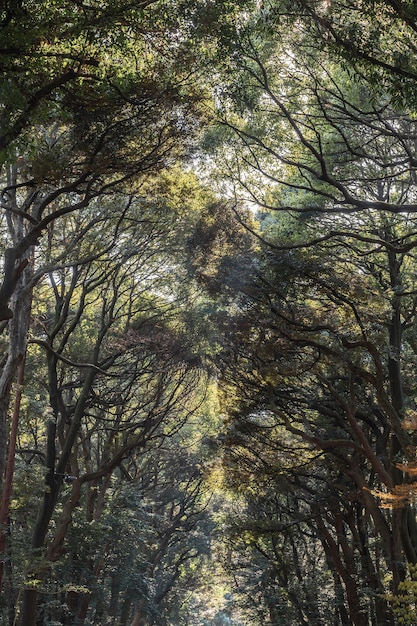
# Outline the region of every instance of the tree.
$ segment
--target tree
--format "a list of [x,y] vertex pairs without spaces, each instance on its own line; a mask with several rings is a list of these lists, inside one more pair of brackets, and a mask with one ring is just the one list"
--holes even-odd
[[328,54],[341,60],[343,65],[352,69],[370,84],[382,86],[399,105],[408,104],[414,108],[416,95],[415,86],[417,77],[414,52],[416,40],[416,9],[411,3],[394,0],[383,0],[376,2],[363,2],[359,7],[349,1],[336,3],[328,2],[324,3],[307,0],[300,0],[295,3],[279,2],[271,2],[266,12],[266,18],[273,29],[284,12],[295,27],[311,34],[318,48],[325,48]]
[[[37,290],[42,299],[37,299],[32,311],[33,320],[28,373],[37,362],[36,378],[41,366],[48,381],[48,402],[42,411],[51,413],[46,422],[38,424],[26,447],[45,460],[46,478],[43,502],[38,511],[38,519],[32,530],[32,563],[26,576],[21,621],[27,625],[34,619],[38,585],[28,585],[29,578],[40,581],[48,574],[49,564],[60,559],[71,519],[81,497],[83,484],[87,487],[86,506],[88,519],[98,519],[114,472],[137,451],[159,446],[165,437],[174,436],[201,402],[202,373],[192,347],[186,340],[186,314],[182,315],[175,301],[183,302],[181,291],[171,279],[177,274],[180,279],[181,240],[192,226],[193,214],[204,195],[191,175],[183,178],[188,190],[195,189],[195,199],[189,195],[180,207],[170,193],[170,175],[148,183],[154,199],[143,198],[139,201],[130,195],[114,194],[68,216],[58,224],[41,245],[46,265],[37,268]],[[71,493],[62,501],[62,491],[68,476],[72,476]],[[47,534],[51,519],[56,526],[52,536]],[[175,222],[179,230],[171,228]]]
[[[406,563],[415,563],[415,522],[412,477],[414,462],[413,390],[414,334],[415,165],[413,160],[414,118],[391,101],[385,88],[371,91],[365,80],[334,61],[313,32],[282,14],[278,43],[271,39],[270,23],[241,39],[235,70],[237,78],[228,89],[229,98],[221,110],[223,124],[210,139],[218,141],[217,160],[223,157],[221,172],[236,202],[250,203],[262,211],[260,227],[247,226],[265,251],[248,266],[243,279],[232,270],[228,278],[229,298],[233,298],[230,286],[234,285],[239,314],[225,319],[222,327],[231,344],[223,349],[224,369],[221,378],[231,420],[229,443],[239,466],[260,464],[255,477],[285,475],[297,498],[305,503],[310,526],[322,545],[322,564],[329,563],[334,575],[333,603],[341,589],[349,615],[337,614],[336,623],[393,623],[394,617],[386,600],[377,600],[386,590],[380,567],[391,573],[394,593],[404,576]],[[359,604],[365,589],[371,589],[368,606]],[[264,535],[256,549],[268,557]],[[293,453],[298,461],[289,469],[285,456]],[[273,501],[274,488],[266,479],[268,497]],[[264,500],[249,493],[257,508]],[[281,557],[274,553],[269,557],[276,567]],[[300,529],[304,522],[295,516],[294,527]],[[390,511],[384,508],[388,500],[395,507]],[[288,592],[288,577],[280,580]],[[302,539],[293,540],[298,550]],[[298,27],[285,31],[291,22]]]
[[[175,43],[170,34],[186,23],[178,13],[169,18],[164,12],[163,2],[105,3],[97,10],[79,3],[43,3],[34,10],[31,1],[5,7],[1,24],[3,46],[1,71],[5,97],[0,123],[3,191],[1,197],[3,220],[2,242],[4,258],[2,282],[0,286],[0,316],[3,331],[9,329],[8,357],[0,377],[0,477],[4,475],[7,436],[6,429],[10,392],[18,367],[24,356],[33,283],[30,260],[34,258],[36,247],[47,231],[53,232],[55,221],[83,209],[114,190],[132,195],[147,176],[188,154],[201,117],[200,103],[205,97],[189,71],[185,41],[180,38]],[[17,319],[6,326],[14,314]]]

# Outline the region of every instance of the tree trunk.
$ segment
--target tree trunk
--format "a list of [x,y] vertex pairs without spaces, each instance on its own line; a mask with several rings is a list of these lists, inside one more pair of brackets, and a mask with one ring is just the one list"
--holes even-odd
[[136,605],[133,619],[131,623],[131,626],[145,626],[146,622],[146,620],[144,614],[144,603],[143,601],[139,601]]
[[[0,558],[1,562],[0,573],[0,585],[3,581],[4,563],[6,556],[6,537],[15,461],[15,450],[17,437],[20,406],[21,388],[23,381],[24,365],[27,343],[27,337],[30,324],[30,316],[32,300],[32,280],[33,264],[29,264],[21,275],[10,305],[13,310],[13,316],[9,322],[9,339],[8,356],[0,377],[0,483],[3,487],[1,500],[0,521]],[[11,390],[20,366],[20,372],[16,394],[6,467],[7,441],[7,419],[11,398]],[[10,579],[7,583],[8,590],[12,589],[12,583]],[[6,469],[6,475],[3,486],[3,476]],[[11,576],[11,568],[8,568],[8,575]],[[30,250],[30,256],[33,257],[33,250]],[[7,598],[8,603],[12,600]]]
[[343,562],[339,550],[339,546],[331,535],[324,522],[319,511],[316,509],[315,514],[315,518],[322,543],[329,560],[333,565],[344,584],[346,595],[347,604],[351,622],[353,626],[367,626],[367,621],[360,605],[360,597],[355,580],[351,573]]
[[[390,383],[391,400],[393,408],[401,420],[404,418],[404,399],[401,357],[403,328],[401,318],[401,295],[396,294],[401,291],[402,283],[401,270],[401,263],[392,250],[389,255],[390,276],[391,286],[394,292],[392,303],[392,312],[389,331],[389,351],[388,368]],[[393,510],[393,539],[402,546],[407,561],[413,564],[417,563],[417,523],[414,515],[409,515],[408,506],[405,504],[405,510]],[[406,456],[409,451],[402,449],[396,437],[393,435],[391,444],[392,474],[395,484],[401,484],[410,480],[396,465],[399,453]],[[400,581],[396,581],[394,593]]]
[[0,376],[0,484],[2,485],[6,465],[7,443],[8,439],[7,434],[7,418],[11,396],[11,389],[16,377],[17,370],[24,357],[26,350],[27,338],[30,322],[30,315],[32,300],[32,290],[30,284],[32,277],[32,267],[30,264],[24,272],[12,299],[13,316],[9,322],[9,337],[8,354],[7,359]]
[[[54,466],[55,462],[55,446],[56,422],[52,419],[48,427],[47,458],[48,472],[45,480],[46,486],[42,504],[32,538],[32,553],[35,561],[42,555],[49,524],[54,512],[60,489],[62,485],[64,473],[84,414],[85,405],[90,393],[96,372],[91,369],[86,375],[82,391],[78,400],[71,425],[55,472]],[[36,626],[36,613],[37,589],[24,589],[22,600],[22,610],[19,626]],[[29,574],[37,579],[42,580],[47,572],[45,565],[32,570]],[[65,533],[70,521],[70,516],[65,521]]]
[[25,363],[25,357],[22,358],[19,369],[17,385],[12,420],[9,443],[8,457],[3,491],[1,503],[0,518],[0,589],[2,585],[4,569],[4,564],[6,557],[6,541],[9,519],[9,513],[15,462],[16,446],[22,391]]

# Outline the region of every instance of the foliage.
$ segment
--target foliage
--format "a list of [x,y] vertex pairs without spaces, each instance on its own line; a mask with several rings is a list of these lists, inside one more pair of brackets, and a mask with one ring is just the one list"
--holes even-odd
[[[236,206],[249,204],[260,210],[260,229],[255,228],[242,213],[240,219],[261,247],[258,255],[254,249],[243,281],[234,267],[228,267],[228,310],[235,314],[223,319],[224,347],[218,358],[224,410],[230,418],[223,441],[225,473],[247,507],[253,499],[253,521],[241,516],[231,534],[243,543],[236,554],[243,562],[248,537],[254,547],[242,570],[250,572],[257,550],[263,557],[258,574],[272,572],[291,609],[284,617],[274,614],[282,604],[277,594],[269,607],[266,585],[260,585],[260,602],[270,623],[323,623],[333,611],[337,623],[395,623],[393,614],[383,597],[389,583],[395,591],[401,583],[407,563],[415,563],[415,517],[413,501],[414,428],[406,428],[414,408],[414,336],[415,165],[409,140],[415,133],[411,91],[404,92],[412,111],[408,113],[393,95],[397,75],[375,62],[382,39],[408,45],[396,29],[382,29],[383,16],[373,14],[375,2],[347,15],[350,3],[297,3],[286,13],[282,3],[269,3],[241,37],[235,59],[236,74],[228,80],[219,109],[220,125],[207,141],[219,165],[217,176],[228,181],[222,188]],[[368,60],[361,57],[361,29],[349,63],[339,63],[347,50],[335,36],[344,15],[343,25],[374,18],[379,39]],[[322,598],[313,602],[297,587],[297,564],[317,564],[324,577]],[[278,516],[283,507],[291,511],[288,527],[293,547],[290,560],[283,557],[282,548],[287,526],[263,530],[262,505],[269,500],[268,521]],[[309,533],[319,542],[302,557],[302,538]],[[303,516],[285,500],[288,491],[305,507]],[[377,66],[385,80],[372,87],[369,79]],[[389,493],[399,509],[383,510]],[[301,581],[313,576],[298,566]],[[325,597],[330,614],[323,615]],[[399,550],[393,559],[392,540]],[[313,606],[319,612],[314,616],[307,613]],[[254,526],[260,534],[259,542],[253,532]]]
[[[0,90],[1,207],[0,242],[4,260],[0,299],[1,346],[4,354],[0,378],[0,474],[10,482],[14,460],[13,496],[1,506],[10,518],[2,572],[2,622],[81,624],[290,624],[395,624],[412,622],[417,536],[415,509],[416,229],[416,12],[412,2],[231,1],[137,0],[61,2],[21,0],[1,7]],[[17,388],[16,371],[27,358],[16,457],[6,460],[6,433]]]
[[398,624],[410,625],[414,623],[416,618],[416,595],[415,566],[411,565],[408,568],[408,572],[409,576],[399,586],[397,595],[390,595],[389,599],[392,603],[394,607],[394,611],[398,618]]

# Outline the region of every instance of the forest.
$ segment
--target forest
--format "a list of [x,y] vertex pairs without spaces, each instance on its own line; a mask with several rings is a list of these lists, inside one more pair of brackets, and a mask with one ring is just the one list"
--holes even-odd
[[417,626],[417,3],[405,0],[1,0],[0,13],[0,626]]

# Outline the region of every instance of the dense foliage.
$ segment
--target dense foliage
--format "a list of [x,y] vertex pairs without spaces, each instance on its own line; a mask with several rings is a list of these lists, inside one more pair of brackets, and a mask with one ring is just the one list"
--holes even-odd
[[0,516],[0,625],[200,626],[315,625],[393,626],[416,623],[417,520],[416,516],[417,430],[416,394],[417,234],[417,11],[409,1],[245,1],[136,0],[60,2],[4,2],[0,11],[0,123],[1,203],[0,241],[3,274],[0,284],[0,481],[2,493]]

